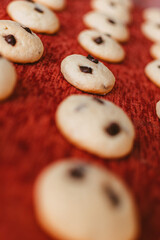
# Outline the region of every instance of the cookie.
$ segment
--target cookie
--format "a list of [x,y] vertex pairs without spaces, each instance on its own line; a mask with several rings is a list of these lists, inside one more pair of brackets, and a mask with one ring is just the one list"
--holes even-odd
[[144,9],[143,14],[143,18],[147,21],[149,21],[157,23],[159,22],[160,24],[160,8],[150,7],[152,8],[148,8]]
[[123,182],[108,170],[106,170],[95,165],[88,164],[78,159],[63,159],[60,161],[50,165],[43,170],[37,178],[34,187],[34,202],[36,218],[41,227],[53,238],[67,240],[118,240],[136,240],[139,230],[139,220],[136,205],[130,192]]
[[100,62],[96,59],[89,55],[87,57],[80,55],[75,54],[73,55],[68,56],[62,61],[61,66],[61,71],[67,81],[74,86],[79,89],[86,92],[94,93],[103,95],[111,91],[115,83],[115,78],[113,74],[104,64]]
[[156,23],[148,21],[144,23],[143,23],[141,28],[142,32],[145,36],[145,37],[154,42],[159,42],[160,40],[160,23]]
[[156,43],[152,45],[150,49],[150,53],[152,57],[156,59],[160,59],[160,43]]
[[100,31],[92,30],[84,30],[79,34],[78,39],[79,44],[89,53],[95,57],[96,57],[105,61],[112,62],[114,63],[123,61],[125,57],[125,52],[121,45],[118,43],[113,39],[111,37],[99,32]]
[[108,16],[113,17],[118,21],[124,23],[122,24],[127,24],[131,22],[131,15],[129,11],[121,4],[117,1],[114,2],[114,0],[92,0],[91,3],[91,7],[95,10],[97,10],[108,15]]
[[107,15],[97,11],[92,11],[83,16],[83,20],[85,24],[88,28],[95,29],[103,33],[105,33],[111,35],[111,37],[120,42],[124,42],[128,41],[129,37],[129,32],[127,28],[124,24],[121,23],[116,21],[115,19],[108,16]]
[[57,17],[51,10],[44,6],[40,4],[36,4],[32,2],[24,1],[12,1],[14,2],[10,2],[7,8],[7,11],[10,17],[15,21],[28,27],[32,30],[36,32],[51,34],[57,32],[60,26],[60,25],[59,21]]
[[79,95],[72,95],[64,100],[59,106],[56,113],[56,122],[59,129],[64,136],[72,143],[78,147],[96,155],[100,157],[107,158],[115,158],[122,157],[128,154],[132,150],[135,134],[134,128],[131,121],[121,108],[120,108],[111,102],[89,96]]
[[159,87],[160,87],[160,60],[155,60],[147,64],[147,66],[145,68],[145,73],[148,78],[155,84]]
[[1,54],[8,59],[14,62],[21,63],[31,63],[35,62],[39,60],[43,54],[44,49],[41,41],[40,38],[27,27],[13,21],[7,20],[0,20],[0,54]]
[[160,119],[160,101],[158,101],[156,105],[156,113],[159,119]]
[[66,5],[66,0],[34,0],[34,2],[40,3],[46,6],[51,9],[56,11],[60,11],[64,9]]
[[5,99],[9,97],[12,93],[15,87],[17,80],[17,76],[16,71],[13,65],[7,60],[1,56],[0,57],[0,101]]

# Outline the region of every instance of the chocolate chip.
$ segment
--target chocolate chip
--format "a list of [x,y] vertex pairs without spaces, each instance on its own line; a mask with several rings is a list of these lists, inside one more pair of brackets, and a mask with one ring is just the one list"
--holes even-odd
[[100,104],[104,104],[104,101],[96,97],[92,97],[94,98],[92,99]]
[[79,106],[75,108],[75,111],[79,111],[87,106],[85,105],[87,104],[83,104],[79,105]]
[[44,13],[44,11],[37,7],[35,7],[34,10],[40,13]]
[[99,61],[92,56],[90,55],[88,55],[87,58],[88,59],[93,62],[97,64],[98,64]]
[[157,24],[157,28],[160,28],[160,24]]
[[106,36],[111,37],[111,35],[109,34],[105,34]]
[[81,71],[81,72],[86,73],[92,74],[92,68],[85,66],[79,66],[79,67]]
[[85,174],[85,168],[82,166],[78,166],[71,168],[69,171],[69,175],[73,178],[77,179],[81,179],[84,178]]
[[117,23],[111,19],[107,19],[108,22],[114,25],[115,24]]
[[119,125],[116,123],[111,123],[105,130],[109,135],[114,136],[118,134],[121,130]]
[[34,3],[34,1],[30,0],[25,0],[29,2]]
[[102,38],[103,37],[98,37],[94,39],[93,39],[95,43],[100,44],[104,42]]
[[32,30],[31,32],[30,28],[26,27],[21,27],[29,33],[32,34]]
[[4,36],[5,41],[9,44],[13,46],[15,46],[16,42],[16,40],[14,36],[10,34],[11,35]]
[[160,65],[156,66],[159,68],[160,68]]
[[113,7],[117,5],[113,2],[110,2],[110,5]]
[[105,188],[104,189],[106,194],[110,201],[112,205],[112,206],[116,207],[116,206],[120,205],[120,201],[119,197],[113,190],[110,186],[105,186]]

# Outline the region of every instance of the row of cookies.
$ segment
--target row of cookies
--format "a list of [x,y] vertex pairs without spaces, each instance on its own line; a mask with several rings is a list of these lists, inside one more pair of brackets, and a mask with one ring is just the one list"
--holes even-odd
[[32,63],[38,61],[42,57],[44,50],[43,44],[40,39],[33,31],[43,33],[52,34],[58,31],[60,27],[60,22],[56,15],[52,10],[62,10],[66,4],[66,0],[50,0],[48,1],[38,0],[34,2],[30,0],[31,1],[13,1],[8,4],[7,10],[8,15],[15,21],[4,20],[0,20],[0,52],[1,56],[0,63],[1,74],[0,83],[0,100],[3,100],[11,95],[15,87],[17,78],[13,65],[6,60],[7,59],[13,62],[20,63]]
[[[145,36],[147,38],[153,42],[154,42],[150,49],[150,54],[155,60],[154,60],[146,65],[145,69],[145,73],[148,78],[157,86],[160,87],[160,8],[148,8],[143,11],[143,17],[145,20],[145,22],[143,23],[141,28],[143,33]],[[157,101],[156,110],[157,115],[160,119],[160,100],[158,103]]]

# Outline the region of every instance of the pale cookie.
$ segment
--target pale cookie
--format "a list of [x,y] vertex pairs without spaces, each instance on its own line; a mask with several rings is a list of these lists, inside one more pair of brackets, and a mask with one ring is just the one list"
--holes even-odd
[[160,119],[160,101],[158,101],[156,105],[156,112],[159,119]]
[[103,95],[111,91],[115,83],[115,78],[113,74],[105,65],[94,58],[90,55],[87,57],[81,55],[77,55],[75,54],[73,55],[68,56],[62,61],[61,66],[61,71],[63,74],[65,79],[71,84],[77,88],[83,91],[93,93],[101,94]]
[[44,49],[41,41],[39,37],[29,29],[29,28],[12,21],[6,20],[0,20],[0,54],[1,54],[8,59],[14,62],[21,63],[31,63],[35,62],[39,60],[43,54]]
[[114,2],[114,0],[92,0],[91,3],[91,7],[95,10],[97,10],[108,15],[108,16],[112,16],[119,21],[125,24],[127,24],[131,22],[131,15],[129,11],[123,6],[117,2]]
[[114,63],[123,61],[125,57],[125,52],[121,45],[115,41],[115,40],[108,36],[95,30],[85,30],[81,32],[78,37],[78,40],[80,44],[86,51],[92,55],[105,61],[112,62]]
[[129,37],[129,32],[127,28],[124,24],[121,23],[116,21],[115,19],[108,16],[107,15],[97,11],[92,11],[84,15],[83,20],[86,26],[90,28],[95,29],[103,33],[105,33],[111,35],[111,37],[120,42],[124,42],[128,41]]
[[159,22],[160,24],[160,8],[151,7],[153,8],[148,8],[144,9],[143,14],[143,16],[145,20],[157,23]]
[[152,57],[156,59],[160,59],[160,43],[156,43],[152,45],[150,49],[150,53]]
[[66,0],[34,0],[34,2],[37,2],[42,4],[53,10],[60,11],[64,9],[66,5]]
[[156,23],[148,21],[144,23],[143,22],[141,29],[142,29],[142,33],[146,36],[145,37],[154,42],[160,42],[160,23]]
[[12,3],[11,1],[7,8],[7,11],[10,17],[17,22],[24,25],[28,27],[32,30],[36,32],[52,34],[58,31],[60,25],[59,21],[57,17],[51,10],[44,6],[40,4],[36,4],[31,2],[25,1],[13,1]]
[[118,178],[108,170],[102,168],[95,165],[84,163],[83,160],[75,159],[63,159],[60,161],[50,165],[44,169],[38,177],[34,186],[34,203],[36,216],[37,220],[43,229],[53,238],[65,240],[136,240],[139,233],[139,219],[135,202],[131,194],[125,184]]
[[71,142],[75,145],[81,148],[98,156],[105,158],[113,158],[122,157],[128,154],[132,150],[135,134],[134,128],[131,121],[121,108],[110,102],[101,99],[88,96],[80,95],[72,95],[63,101],[59,106],[56,113],[56,122],[59,129],[64,136]]
[[148,78],[155,84],[159,87],[160,87],[160,60],[155,60],[153,61],[148,64],[147,65],[145,68],[145,73]]
[[12,93],[15,87],[17,80],[17,76],[16,71],[13,65],[7,60],[1,56],[0,57],[0,101],[5,99],[9,97]]

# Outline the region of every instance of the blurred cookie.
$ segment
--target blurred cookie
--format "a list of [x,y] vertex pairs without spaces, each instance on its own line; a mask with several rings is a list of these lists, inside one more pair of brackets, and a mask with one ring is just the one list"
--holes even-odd
[[5,99],[11,95],[15,87],[17,80],[17,76],[16,71],[13,65],[7,60],[1,56],[0,57],[0,100],[4,100]]
[[91,7],[95,10],[97,10],[108,15],[109,16],[113,17],[118,21],[124,24],[127,24],[131,22],[131,15],[127,8],[125,7],[117,1],[114,2],[114,0],[92,0],[91,3]]
[[43,54],[44,49],[41,41],[39,37],[29,29],[29,28],[12,21],[8,20],[0,20],[0,54],[1,54],[8,59],[14,62],[23,63],[31,63],[35,62],[39,60]]
[[145,37],[154,42],[159,42],[160,40],[160,23],[156,23],[148,21],[144,23],[143,22],[141,29],[142,29],[142,33],[146,36]]
[[64,9],[66,5],[66,0],[34,0],[34,2],[40,3],[48,7],[48,8],[52,8],[51,9],[56,11],[60,11]]
[[143,16],[145,20],[157,23],[159,22],[160,24],[160,8],[152,7],[150,8],[148,8],[144,9],[143,14]]
[[14,2],[10,2],[7,8],[7,11],[10,17],[15,21],[28,27],[32,30],[36,32],[52,34],[59,30],[60,25],[59,21],[56,15],[51,10],[44,6],[40,4],[36,4],[32,2],[24,1],[12,1]]
[[159,87],[160,87],[160,60],[155,60],[147,64],[147,66],[145,68],[145,73],[148,78],[155,84]]
[[106,170],[95,165],[84,163],[84,161],[77,159],[63,159],[60,161],[50,165],[43,170],[37,178],[34,188],[34,199],[35,211],[37,220],[41,226],[51,237],[66,240],[84,240],[88,239],[97,240],[133,240],[137,239],[139,227],[139,223],[137,211],[133,197],[124,183],[108,170]]
[[129,32],[127,28],[124,24],[121,23],[116,21],[115,19],[108,16],[107,15],[97,11],[92,11],[83,16],[85,17],[82,19],[87,27],[95,29],[103,33],[109,34],[110,35],[116,40],[120,42],[124,42],[128,41],[129,37]]
[[150,49],[150,53],[152,57],[156,59],[160,59],[160,43],[156,43],[152,45]]
[[159,119],[160,119],[160,101],[158,101],[156,105],[156,112]]
[[89,53],[95,57],[96,57],[105,61],[112,62],[114,63],[123,61],[125,57],[125,52],[124,50],[119,43],[118,44],[115,40],[108,36],[95,30],[85,30],[81,32],[78,37],[78,41],[83,48]]
[[135,134],[134,128],[131,121],[121,108],[120,108],[111,102],[96,98],[84,95],[72,95],[64,100],[59,106],[56,113],[56,122],[58,127],[61,132],[70,142],[79,147],[100,157],[107,158],[115,158],[122,157],[128,154],[132,150]]

